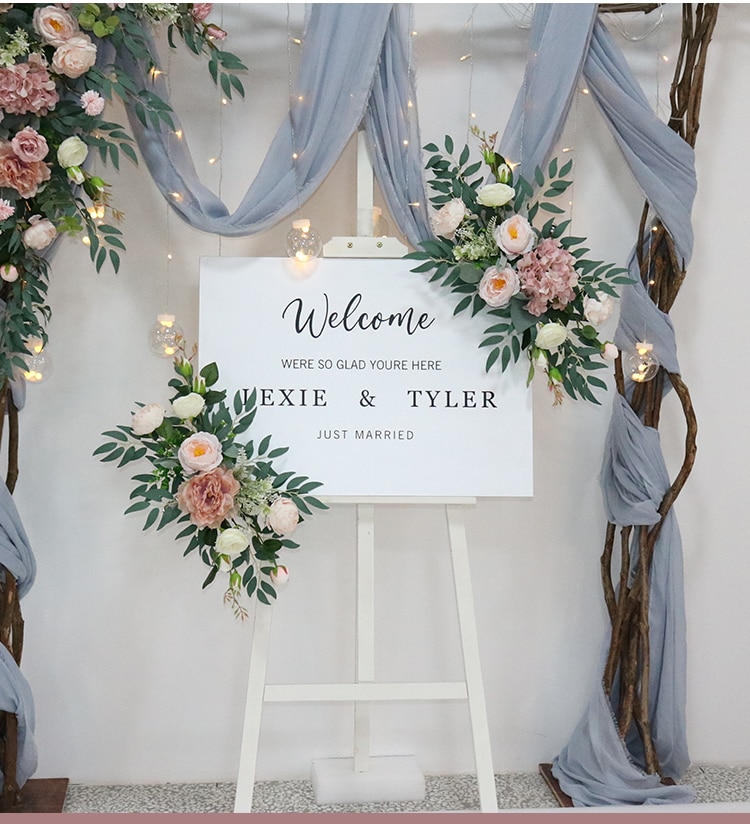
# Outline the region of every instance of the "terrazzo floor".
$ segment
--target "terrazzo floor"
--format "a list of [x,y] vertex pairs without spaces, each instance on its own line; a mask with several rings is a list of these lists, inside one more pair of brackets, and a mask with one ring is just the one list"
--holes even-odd
[[[174,784],[123,786],[89,786],[70,783],[63,813],[161,813],[224,813],[233,811],[235,790],[234,783],[214,783],[210,784]],[[340,812],[379,813],[469,811],[480,809],[475,776],[470,775],[426,777],[426,796],[423,802],[318,806],[316,802],[312,785],[309,781],[259,782],[255,785],[252,810],[259,813],[335,813]],[[750,767],[698,765],[690,767],[683,781],[696,789],[696,803],[727,805],[739,802],[742,810],[750,809]],[[498,803],[501,810],[557,809],[558,805],[540,774],[500,774],[496,776]]]

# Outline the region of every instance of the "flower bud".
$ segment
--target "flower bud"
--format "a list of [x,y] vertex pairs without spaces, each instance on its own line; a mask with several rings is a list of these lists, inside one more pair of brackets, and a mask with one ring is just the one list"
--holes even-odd
[[508,185],[510,185],[512,181],[512,171],[509,166],[505,162],[498,167],[497,175],[496,175],[498,183],[502,183]]

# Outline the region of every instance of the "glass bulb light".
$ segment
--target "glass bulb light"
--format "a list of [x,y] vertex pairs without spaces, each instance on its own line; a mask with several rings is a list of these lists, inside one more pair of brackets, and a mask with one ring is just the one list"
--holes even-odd
[[149,332],[149,345],[152,352],[158,356],[163,357],[173,357],[178,353],[180,341],[183,336],[183,332],[180,326],[176,323],[174,314],[159,314],[156,321],[152,326]]
[[310,221],[306,219],[294,220],[293,225],[286,238],[286,251],[289,257],[300,262],[304,262],[318,257],[321,253],[323,244],[319,235],[311,228]]
[[40,383],[45,381],[49,376],[52,370],[52,361],[48,353],[45,349],[44,344],[41,338],[36,337],[28,339],[26,347],[31,356],[26,358],[26,369],[22,370],[22,374],[25,380],[29,383]]
[[634,350],[629,353],[625,359],[625,374],[632,380],[637,383],[644,383],[654,378],[658,372],[660,364],[653,352],[653,344],[645,342],[636,342]]

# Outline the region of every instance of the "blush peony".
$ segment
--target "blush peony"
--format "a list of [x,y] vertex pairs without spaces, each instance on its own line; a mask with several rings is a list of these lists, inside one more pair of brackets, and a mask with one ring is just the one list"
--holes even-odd
[[26,162],[19,157],[10,142],[0,142],[0,187],[14,188],[22,198],[33,198],[37,193],[40,185],[50,179],[51,173],[49,167],[41,161]]
[[25,246],[30,249],[39,250],[46,248],[55,238],[57,234],[56,228],[49,220],[38,215],[34,215],[29,220],[30,226],[22,233],[22,240]]
[[180,510],[188,514],[192,523],[199,527],[219,528],[222,522],[234,514],[234,497],[241,487],[231,471],[218,466],[209,472],[201,473],[192,477],[180,485],[176,497]]
[[51,5],[35,8],[33,15],[33,25],[35,30],[45,42],[53,46],[61,46],[80,31],[77,20],[68,12],[64,9]]
[[88,35],[78,34],[73,36],[55,50],[52,59],[52,68],[59,74],[75,79],[86,73],[94,64],[96,60],[97,48]]
[[486,270],[478,286],[478,294],[488,305],[494,308],[502,307],[507,305],[520,288],[519,280],[516,272],[510,267],[500,270],[494,266]]
[[199,432],[191,435],[180,445],[178,452],[178,458],[183,469],[188,475],[197,472],[206,472],[218,466],[222,460],[222,447],[217,437],[211,433]]
[[448,239],[452,239],[456,230],[464,218],[467,212],[464,202],[459,198],[453,198],[436,211],[432,213],[430,218],[432,228],[435,234]]
[[496,227],[493,233],[494,238],[500,248],[508,255],[515,256],[524,254],[532,248],[536,237],[533,229],[526,218],[520,215],[513,215]]
[[150,434],[162,424],[165,414],[165,410],[158,404],[152,403],[139,408],[132,416],[131,427],[134,435],[139,436]]
[[583,308],[584,316],[588,322],[595,326],[599,326],[609,318],[614,308],[614,300],[611,296],[601,292],[597,292],[595,299],[587,295],[584,297]]
[[276,534],[281,535],[286,535],[294,531],[299,521],[299,511],[293,501],[287,498],[281,497],[277,497],[271,505],[269,513],[267,517],[267,523]]

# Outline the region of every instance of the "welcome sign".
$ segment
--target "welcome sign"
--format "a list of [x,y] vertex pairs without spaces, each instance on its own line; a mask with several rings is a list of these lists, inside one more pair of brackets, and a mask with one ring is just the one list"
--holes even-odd
[[421,275],[410,272],[410,262],[399,259],[321,259],[305,270],[287,258],[202,258],[200,288],[200,363],[216,361],[230,400],[237,390],[247,393],[256,388],[258,410],[251,432],[272,435],[272,446],[289,446],[289,453],[275,463],[280,472],[287,467],[324,483],[318,494],[327,496],[484,497],[532,495],[532,428],[531,397],[524,363],[506,371],[484,372],[485,352],[477,348],[482,322],[466,313],[453,317],[453,301]]

